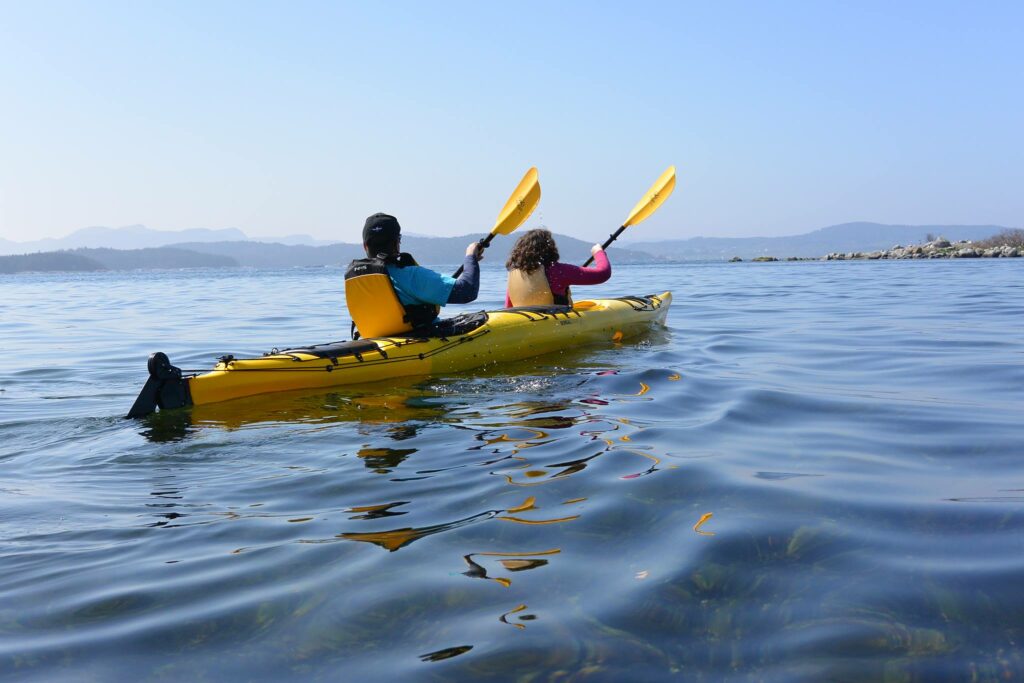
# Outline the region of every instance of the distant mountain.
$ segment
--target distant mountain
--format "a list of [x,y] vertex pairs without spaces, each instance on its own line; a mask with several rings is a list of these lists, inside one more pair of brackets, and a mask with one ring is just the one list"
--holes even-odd
[[[233,257],[242,266],[265,268],[324,266],[345,266],[353,259],[364,257],[364,252],[361,244],[339,243],[316,247],[255,242],[218,242],[214,243],[181,243],[174,246],[196,252]],[[454,237],[422,237],[403,234],[402,249],[414,255],[420,264],[461,264],[467,244],[480,238],[479,234]],[[555,235],[562,260],[580,264],[589,257],[591,244],[565,235]],[[484,254],[488,263],[504,263],[515,240],[514,235],[507,238],[497,238]],[[645,263],[659,259],[646,253],[628,249],[615,249],[612,258],[615,263]]]
[[165,269],[190,268],[217,268],[238,266],[238,262],[229,257],[194,252],[182,249],[161,247],[132,250],[98,249],[83,249],[16,255],[0,256],[0,273],[37,272],[50,272],[59,271],[74,272],[110,270]]
[[253,241],[291,245],[322,246],[337,243],[337,240],[323,240],[317,239],[307,234],[296,233],[283,236],[272,236],[248,237],[247,239]]
[[654,253],[671,260],[719,260],[733,257],[750,258],[759,256],[794,257],[820,257],[833,252],[863,252],[888,249],[898,244],[924,243],[929,234],[953,240],[977,240],[989,237],[1008,228],[992,225],[891,225],[863,222],[857,222],[831,226],[802,235],[779,237],[726,238],[698,237],[682,240],[672,240],[653,242],[630,242],[628,246],[636,250]]
[[[247,241],[251,239],[237,228],[218,229],[154,230],[141,225],[133,225],[119,228],[112,228],[95,226],[78,230],[62,238],[48,238],[25,242],[18,242],[0,239],[0,254],[21,254],[43,251],[52,251],[83,248],[103,248],[126,249],[156,248],[184,242],[206,242]],[[318,240],[307,234],[292,234],[282,237],[258,238],[262,241],[311,246],[330,244],[331,241]]]
[[[210,230],[156,231],[138,225],[121,228],[86,228],[60,240],[42,240],[28,244],[0,240],[0,253],[26,253],[28,245],[43,245],[88,243],[90,248],[76,247],[78,256],[94,260],[102,267],[115,269],[243,266],[259,268],[342,266],[364,254],[361,244],[321,242],[306,235],[291,235],[282,239],[293,243],[250,240],[238,229]],[[987,238],[1008,228],[992,225],[890,225],[862,222],[831,226],[798,236],[734,238],[699,237],[683,240],[617,242],[610,251],[612,262],[620,264],[694,260],[725,260],[735,256],[746,259],[761,256],[817,258],[833,252],[864,252],[887,249],[899,244],[923,243],[929,234],[953,240]],[[425,265],[460,264],[466,245],[481,236],[431,237],[410,233],[403,235],[402,247]],[[556,235],[563,262],[580,263],[588,259],[591,243],[564,235]],[[489,264],[503,264],[515,240],[516,234],[496,238],[485,255]],[[64,256],[48,260],[32,254],[34,260],[17,263],[55,264],[59,262],[74,270],[87,269],[85,261]],[[159,249],[153,246],[137,247],[127,250],[164,249],[160,253],[120,256],[127,246],[161,242]],[[56,246],[34,248],[59,253]],[[199,255],[219,257],[203,261]],[[13,261],[7,261],[4,268],[14,268]]]
[[0,242],[0,253],[22,253],[87,248],[140,249],[165,246],[174,242],[191,241],[206,241],[243,240],[248,238],[243,232],[234,228],[212,230],[203,228],[174,231],[153,230],[141,225],[133,225],[119,228],[113,228],[94,226],[78,230],[62,238],[48,238],[26,242]]
[[[338,243],[319,246],[240,241],[187,242],[165,247],[124,250],[108,248],[83,248],[22,255],[0,256],[0,272],[120,270],[207,267],[233,267],[276,268],[332,266],[343,267],[353,259],[364,257],[362,244]],[[452,265],[461,263],[467,244],[480,238],[476,235],[443,238],[408,235],[403,238],[402,247],[414,255],[423,265]],[[580,264],[589,257],[591,244],[565,235],[556,235],[562,260]],[[515,239],[496,239],[485,255],[488,263],[504,264]],[[612,258],[615,263],[645,263],[657,259],[651,255],[630,249],[615,249]]]

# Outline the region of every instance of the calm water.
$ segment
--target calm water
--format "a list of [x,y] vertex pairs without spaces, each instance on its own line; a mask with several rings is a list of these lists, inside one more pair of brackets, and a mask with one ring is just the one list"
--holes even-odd
[[[163,349],[180,367],[207,369],[221,353],[245,354],[347,337],[339,270],[0,276],[0,614],[0,679],[24,681],[324,680],[329,681],[998,681],[1024,677],[1024,259],[979,261],[737,264],[617,268],[611,283],[586,291],[598,295],[675,291],[667,328],[634,343],[580,350],[474,373],[322,394],[278,395],[130,421],[122,418],[144,380],[147,353]],[[476,310],[501,304],[500,273],[491,265]]]

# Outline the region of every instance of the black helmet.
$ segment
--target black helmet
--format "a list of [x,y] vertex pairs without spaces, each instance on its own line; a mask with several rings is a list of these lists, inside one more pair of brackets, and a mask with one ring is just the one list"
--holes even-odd
[[375,213],[366,219],[362,234],[364,245],[375,247],[387,247],[400,237],[401,229],[400,225],[396,218],[390,215],[382,213]]

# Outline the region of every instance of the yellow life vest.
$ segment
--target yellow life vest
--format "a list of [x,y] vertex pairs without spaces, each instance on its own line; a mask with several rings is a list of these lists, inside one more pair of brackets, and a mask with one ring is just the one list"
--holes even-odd
[[[355,327],[363,338],[400,335],[432,323],[440,311],[440,306],[428,304],[402,305],[389,275],[386,261],[379,257],[353,260],[345,274],[345,291],[347,306]],[[409,256],[408,261],[415,263]]]
[[507,291],[513,306],[530,306],[559,304],[564,305],[572,305],[571,294],[567,287],[565,296],[553,294],[543,266],[528,273],[520,269],[509,270]]

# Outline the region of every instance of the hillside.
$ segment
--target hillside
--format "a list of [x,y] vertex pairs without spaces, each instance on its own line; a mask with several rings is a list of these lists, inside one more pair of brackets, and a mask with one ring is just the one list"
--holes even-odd
[[229,257],[195,252],[178,248],[162,247],[136,250],[96,249],[79,249],[18,255],[0,256],[0,273],[39,272],[84,272],[106,270],[167,269],[188,268],[213,268],[238,266],[238,262]]
[[162,247],[128,250],[121,250],[105,248],[95,249],[78,249],[73,252],[90,258],[100,263],[109,270],[207,268],[238,267],[238,263],[235,259],[224,256],[202,253],[174,247]]
[[37,253],[7,256],[0,256],[0,273],[7,274],[26,272],[50,272],[57,271],[80,272],[99,271],[106,270],[105,266],[97,261],[81,254],[65,251],[57,252]]

